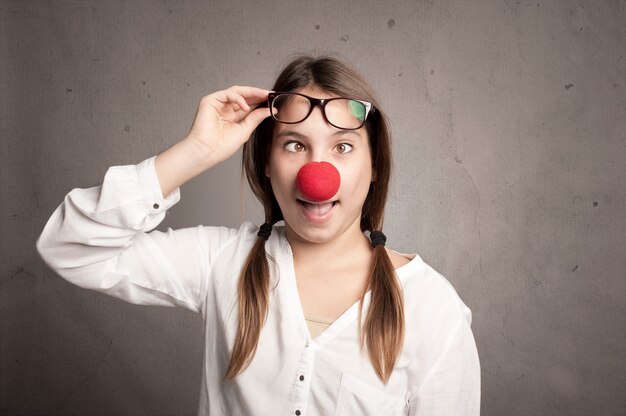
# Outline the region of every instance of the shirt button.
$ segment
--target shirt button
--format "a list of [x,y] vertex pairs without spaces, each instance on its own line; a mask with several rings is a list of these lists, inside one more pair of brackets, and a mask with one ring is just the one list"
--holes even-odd
[[153,206],[154,209],[157,209],[161,206],[157,203],[154,203]]
[[300,375],[299,378],[300,381],[303,381],[304,380],[304,376],[302,375]]
[[295,415],[300,416],[298,415],[302,415],[301,414],[300,410],[296,410],[295,413]]

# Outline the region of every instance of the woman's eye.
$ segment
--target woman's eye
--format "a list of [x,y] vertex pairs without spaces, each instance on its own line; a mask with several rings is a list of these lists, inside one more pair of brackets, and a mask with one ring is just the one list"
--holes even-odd
[[345,143],[341,143],[336,146],[336,150],[340,153],[348,153],[352,151],[353,147],[352,145]]
[[301,152],[305,150],[304,146],[300,143],[296,142],[290,142],[285,145],[285,149],[290,152]]

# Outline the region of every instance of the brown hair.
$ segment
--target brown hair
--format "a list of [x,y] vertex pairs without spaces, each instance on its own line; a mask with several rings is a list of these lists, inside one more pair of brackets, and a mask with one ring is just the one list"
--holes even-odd
[[[373,168],[376,174],[363,206],[360,226],[363,231],[382,230],[384,211],[391,172],[391,150],[390,135],[384,114],[377,103],[369,86],[355,70],[333,57],[298,56],[283,69],[273,87],[273,91],[292,91],[308,86],[313,86],[332,95],[345,96],[370,101],[376,109],[368,118],[365,126],[369,136]],[[386,384],[402,348],[404,337],[404,319],[402,291],[390,259],[383,244],[374,247],[374,258],[366,289],[371,291],[370,305],[361,329],[361,346],[366,348],[371,362],[379,378]],[[267,316],[269,293],[269,268],[263,238],[259,237],[250,252],[242,271],[238,289],[239,315],[238,328],[226,378],[232,379],[247,367],[255,354],[261,330]],[[243,167],[253,192],[263,205],[266,223],[273,224],[284,218],[265,173],[265,169],[269,156],[274,121],[269,117],[259,125],[243,148]],[[361,298],[361,312],[365,294]]]

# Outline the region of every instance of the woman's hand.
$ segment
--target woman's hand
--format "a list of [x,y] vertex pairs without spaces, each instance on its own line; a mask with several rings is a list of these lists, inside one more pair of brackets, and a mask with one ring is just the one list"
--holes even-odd
[[229,158],[246,142],[255,128],[260,124],[262,120],[270,116],[270,111],[267,107],[257,108],[261,103],[265,102],[269,91],[252,87],[232,86],[234,87],[205,96],[201,100],[191,128],[186,137],[164,152],[158,155],[155,160],[155,167],[163,195],[166,196],[175,189],[194,177]]
[[267,107],[257,108],[259,104],[266,102],[269,91],[253,87],[234,86],[225,90],[216,92],[203,97],[200,102],[191,128],[185,139],[191,141],[197,146],[200,155],[211,167],[231,157],[248,139],[255,128],[266,118],[271,114]]

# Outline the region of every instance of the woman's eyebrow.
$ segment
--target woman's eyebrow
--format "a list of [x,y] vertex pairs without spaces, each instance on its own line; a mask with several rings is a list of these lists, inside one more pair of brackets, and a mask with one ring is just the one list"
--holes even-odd
[[357,130],[339,130],[335,132],[334,131],[333,136],[340,136],[352,134],[362,137],[359,131]]
[[[288,129],[289,130],[284,130],[277,133],[276,138],[280,138],[285,137],[295,138],[299,140],[304,140],[309,138],[309,136],[297,131]],[[357,130],[341,130],[339,129],[332,134],[333,137],[341,137],[347,135],[355,135],[359,137],[362,137],[361,133]]]
[[284,137],[294,137],[299,139],[303,139],[307,138],[307,136],[303,134],[293,130],[283,130],[276,135],[277,138]]

